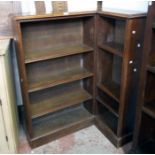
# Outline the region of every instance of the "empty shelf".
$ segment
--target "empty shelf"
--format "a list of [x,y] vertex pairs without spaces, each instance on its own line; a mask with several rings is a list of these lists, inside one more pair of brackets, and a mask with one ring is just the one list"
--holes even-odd
[[69,90],[64,92],[64,93],[53,96],[49,94],[45,97],[47,97],[46,99],[40,96],[38,96],[39,98],[39,102],[34,100],[31,101],[32,113],[32,118],[34,118],[42,116],[49,113],[54,112],[61,109],[81,103],[90,99],[92,99],[92,96],[85,90],[81,88],[82,89]]
[[123,45],[115,42],[109,42],[105,43],[102,43],[104,44],[97,46],[100,48],[107,51],[112,53],[118,56],[122,57],[123,55]]
[[80,44],[82,45],[68,46],[67,46],[56,48],[50,49],[43,51],[37,51],[27,52],[26,54],[25,63],[30,63],[40,61],[56,58],[77,54],[84,53],[88,52],[93,51],[93,48],[92,48],[88,46],[83,44],[84,45]]
[[93,73],[92,73],[87,70],[83,68],[74,68],[76,69],[72,69],[65,72],[61,73],[55,75],[42,78],[39,78],[33,81],[29,81],[29,91],[30,93],[33,92],[44,89],[48,88],[62,84],[68,83],[71,82],[93,76]]
[[118,102],[119,102],[120,94],[120,85],[116,83],[111,81],[112,82],[104,82],[104,84],[102,83],[103,84],[98,84],[98,88],[105,92],[107,94]]
[[102,104],[111,112],[117,117],[119,117],[118,110],[118,104],[110,102],[106,103],[105,104],[105,100],[104,102],[100,97],[97,97],[97,101]]
[[95,117],[89,113],[83,106],[77,106],[79,107],[75,107],[68,109],[66,109],[62,111],[49,115],[48,116],[35,119],[34,118],[33,124],[34,138],[40,138],[45,136],[50,135],[57,132],[61,130],[63,130],[70,127],[83,122],[88,121],[90,121]]
[[143,107],[143,111],[149,115],[150,116],[154,118],[155,120],[155,101],[152,102],[148,103],[146,103]]
[[155,62],[152,62],[151,64],[147,66],[148,71],[153,72],[151,73],[155,73]]

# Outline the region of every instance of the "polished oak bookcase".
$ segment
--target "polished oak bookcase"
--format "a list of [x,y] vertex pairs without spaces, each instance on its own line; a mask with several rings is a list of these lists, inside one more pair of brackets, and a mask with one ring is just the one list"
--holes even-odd
[[29,141],[32,147],[36,147],[62,136],[88,126],[94,124],[118,147],[126,143],[131,140],[133,124],[134,110],[135,105],[134,100],[135,83],[138,77],[138,63],[137,59],[141,52],[142,41],[145,18],[145,14],[124,14],[105,12],[78,12],[80,13],[60,14],[28,15],[16,16],[14,19],[16,41],[17,45],[18,59],[24,104],[25,118],[27,133]]
[[131,152],[136,153],[155,153],[155,86],[155,35],[155,2],[152,2],[148,9],[148,13],[147,17],[145,33],[144,42],[144,47],[142,55],[142,65],[141,63],[140,78],[138,99],[137,101],[136,120],[134,134],[134,138],[132,150]]

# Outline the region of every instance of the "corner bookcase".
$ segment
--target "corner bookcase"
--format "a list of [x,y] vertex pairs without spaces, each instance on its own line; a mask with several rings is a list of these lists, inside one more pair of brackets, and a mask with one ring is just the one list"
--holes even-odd
[[106,136],[111,138],[112,143],[119,147],[128,141],[132,140],[132,135],[135,110],[135,102],[137,88],[137,84],[139,69],[139,59],[141,55],[143,34],[145,22],[145,18],[138,16],[125,16],[121,14],[112,14],[110,15],[105,12],[101,12],[98,17],[97,24],[97,77],[96,96],[98,108],[98,114],[96,122],[97,122],[99,129],[101,129]]
[[132,116],[134,105],[134,100],[131,96],[138,72],[133,73],[133,68],[138,66],[137,57],[141,52],[141,47],[137,47],[137,44],[141,45],[141,41],[143,33],[143,29],[145,18],[145,14],[128,15],[97,12],[81,12],[79,13],[73,13],[65,15],[59,15],[53,14],[16,16],[14,21],[20,73],[25,112],[25,119],[28,138],[31,146],[36,147],[55,139],[75,131],[94,124],[107,135],[110,140],[118,147],[126,143],[131,139],[132,129],[129,124],[133,125],[132,121],[134,116]]
[[143,60],[142,62],[140,75],[139,92],[137,104],[137,110],[135,127],[134,134],[133,152],[142,153],[147,153],[154,154],[155,152],[155,2],[151,2],[153,3],[149,7],[146,24],[145,34],[144,41],[144,47],[142,55]]

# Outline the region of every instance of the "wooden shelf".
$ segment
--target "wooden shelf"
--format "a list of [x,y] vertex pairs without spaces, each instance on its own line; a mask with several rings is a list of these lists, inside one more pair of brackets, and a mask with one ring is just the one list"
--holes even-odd
[[100,48],[107,51],[112,53],[118,56],[123,57],[123,45],[115,42],[106,42],[108,43],[103,43],[101,46],[101,44],[97,46]]
[[154,118],[155,120],[155,101],[152,102],[148,103],[146,103],[143,107],[143,111],[149,115],[150,116]]
[[119,103],[120,91],[120,85],[116,83],[111,81],[112,82],[107,82],[109,81],[105,82],[103,83],[105,84],[101,83],[103,84],[98,84],[98,88],[105,92],[107,94]]
[[44,51],[40,50],[42,51],[37,50],[35,53],[35,51],[31,52],[26,52],[25,64],[26,63],[30,63],[46,60],[56,58],[72,55],[77,54],[89,52],[94,51],[92,50],[94,49],[89,46],[82,44],[81,45],[67,46],[60,47],[56,48],[52,48]]
[[153,22],[152,27],[154,30],[155,28],[155,22]]
[[48,76],[47,78],[41,79],[39,78],[35,81],[30,81],[29,84],[29,93],[34,92],[40,90],[41,90],[55,86],[62,84],[68,83],[71,82],[78,80],[80,80],[88,77],[92,77],[93,75],[93,73],[92,73],[87,70],[83,68],[74,68],[76,69],[72,69],[62,73],[60,73],[54,76]]
[[74,126],[76,124],[80,124],[78,123],[85,122],[87,120],[91,120],[95,117],[89,113],[83,106],[77,106],[79,107],[69,108],[71,109],[66,109],[62,111],[40,118],[35,119],[33,122],[33,126],[34,136],[33,138],[40,138],[49,135],[53,133],[59,132],[61,129],[62,131],[69,127]]
[[150,72],[155,73],[155,63],[151,63],[153,64],[147,66],[147,70]]
[[32,117],[33,119],[44,115],[53,112],[55,112],[64,108],[66,108],[83,102],[88,100],[92,99],[92,96],[85,90],[81,88],[82,89],[78,89],[67,91],[66,90],[63,94],[59,94],[53,97],[50,97],[50,93],[47,97],[45,101],[44,97],[43,100],[40,96],[41,100],[38,101],[40,102],[33,100],[35,101],[31,101]]
[[110,102],[106,103],[99,97],[96,98],[98,102],[102,104],[111,112],[117,117],[119,117],[118,110],[118,105],[117,105],[114,103]]
[[118,122],[118,118],[109,111],[105,106],[101,105],[99,110],[100,112],[99,117],[100,119],[106,127],[107,129],[108,127],[111,132],[112,133],[116,135],[117,135]]

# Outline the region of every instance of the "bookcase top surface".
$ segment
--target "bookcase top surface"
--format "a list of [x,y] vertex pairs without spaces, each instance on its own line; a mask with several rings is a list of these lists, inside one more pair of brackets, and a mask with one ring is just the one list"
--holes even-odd
[[129,10],[117,9],[104,9],[103,11],[97,12],[100,14],[104,16],[115,17],[127,19],[134,18],[146,17],[147,13],[145,12],[141,12],[133,10]]
[[15,15],[15,20],[18,21],[31,20],[46,18],[51,18],[55,19],[59,18],[80,17],[94,16],[95,14],[99,14],[105,16],[128,19],[129,18],[135,18],[144,17],[146,16],[146,12],[131,11],[127,10],[110,9],[109,10],[99,11],[93,11],[77,12],[73,12],[57,13],[58,14],[54,13],[50,13],[46,14],[48,13],[42,14],[33,14],[27,13],[23,14]]
[[26,14],[28,13],[22,14],[15,16],[15,20],[19,21],[22,20],[29,20],[33,19],[31,20],[46,18],[51,18],[55,19],[60,18],[75,17],[81,17],[90,16],[94,16],[96,12],[94,11],[88,11],[84,12],[73,12],[69,13],[71,12],[59,13],[53,13],[37,14]]

